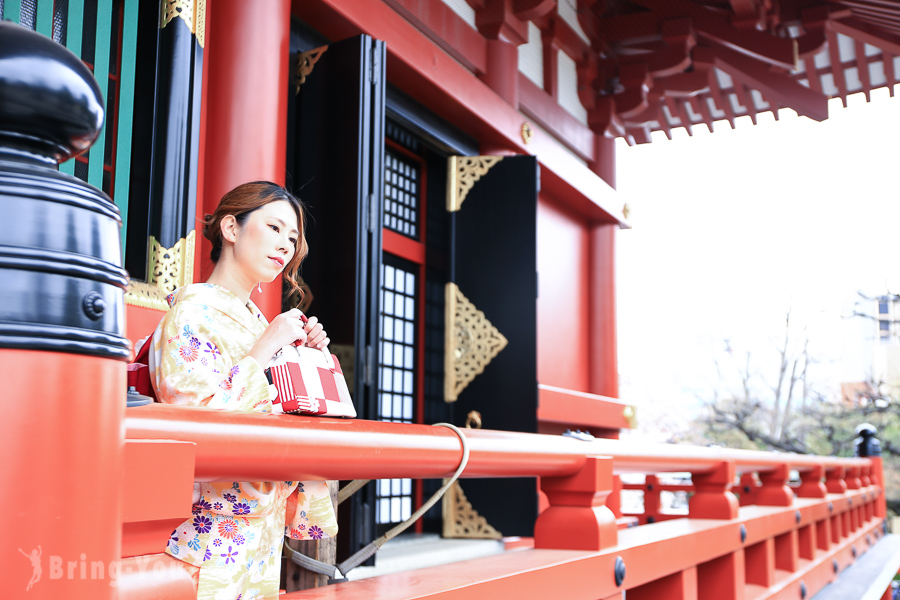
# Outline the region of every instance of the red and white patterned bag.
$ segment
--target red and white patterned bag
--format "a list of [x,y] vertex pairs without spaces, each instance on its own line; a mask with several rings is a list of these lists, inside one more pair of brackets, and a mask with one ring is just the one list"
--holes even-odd
[[271,361],[267,370],[279,394],[273,402],[273,413],[283,413],[355,418],[356,412],[344,376],[337,358],[326,350],[290,345],[284,347]]

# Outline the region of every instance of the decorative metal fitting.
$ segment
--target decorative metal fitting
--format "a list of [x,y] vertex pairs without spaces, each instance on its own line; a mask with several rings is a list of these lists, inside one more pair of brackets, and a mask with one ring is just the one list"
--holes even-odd
[[92,320],[99,320],[105,311],[105,303],[101,295],[97,292],[90,292],[84,297],[83,304],[83,309],[86,315]]
[[616,559],[614,570],[615,582],[617,587],[621,586],[625,578],[626,574],[626,567],[623,559],[619,555]]
[[747,531],[746,526],[742,524],[740,528],[740,533],[741,541],[743,544],[746,540],[747,536]]
[[524,121],[521,126],[521,136],[524,144],[528,144],[534,136],[534,132],[529,123]]
[[801,600],[805,600],[808,592],[807,589],[805,582],[801,581],[800,584],[800,592]]

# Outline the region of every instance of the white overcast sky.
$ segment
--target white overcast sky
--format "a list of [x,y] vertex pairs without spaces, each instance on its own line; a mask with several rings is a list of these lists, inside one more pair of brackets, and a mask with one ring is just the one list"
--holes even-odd
[[840,318],[851,310],[858,289],[873,295],[900,289],[900,98],[890,98],[886,90],[878,90],[868,104],[861,95],[850,98],[848,109],[832,99],[829,120],[818,123],[783,110],[779,123],[767,112],[754,127],[746,117],[738,120],[735,131],[725,122],[716,123],[712,135],[701,125],[690,138],[683,129],[674,130],[672,142],[659,133],[651,144],[617,147],[617,196],[630,206],[633,229],[618,232],[617,257],[619,365],[621,399],[638,405],[639,420],[646,424],[670,418],[673,408],[684,414],[700,406],[699,398],[710,398],[718,380],[714,361],[726,361],[725,340],[730,338],[735,357],[751,351],[755,368],[764,374],[776,367],[775,344],[782,334],[784,313],[791,305],[795,323],[807,328],[811,353],[821,362],[816,377],[833,391],[841,380],[862,380],[868,356],[864,341],[869,324]]

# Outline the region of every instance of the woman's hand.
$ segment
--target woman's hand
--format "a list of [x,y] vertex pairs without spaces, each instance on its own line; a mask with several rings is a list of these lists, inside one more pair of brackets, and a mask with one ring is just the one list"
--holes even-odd
[[[301,320],[302,312],[298,309],[294,308],[275,317],[251,349],[248,355],[254,358],[264,369],[273,357],[281,348],[298,340],[305,343],[308,339],[307,328],[309,324],[304,324]],[[319,324],[319,332],[324,333],[321,329]]]
[[325,347],[331,342],[322,326],[318,321],[317,317],[310,317],[307,322],[305,328],[307,334],[306,347],[317,348],[321,349]]

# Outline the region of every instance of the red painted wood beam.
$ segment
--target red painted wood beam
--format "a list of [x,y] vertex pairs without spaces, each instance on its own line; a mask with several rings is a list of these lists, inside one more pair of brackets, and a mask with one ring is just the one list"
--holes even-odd
[[[792,108],[799,114],[821,122],[828,118],[827,99],[824,95],[797,83],[793,78],[786,74],[773,72],[758,62],[725,48],[713,48],[716,67],[729,74],[735,81],[736,88],[743,84],[758,90],[765,96],[784,106]],[[750,105],[747,109],[753,109],[752,100]]]
[[844,70],[840,55],[839,44],[836,31],[831,26],[830,21],[826,28],[826,35],[828,39],[828,48],[832,72],[834,83],[838,90],[844,108],[847,108],[847,88]]
[[[709,565],[719,557],[728,556],[737,561],[736,553],[743,553],[740,531],[742,522],[749,532],[765,531],[765,540],[774,535],[769,525],[773,521],[793,522],[793,510],[749,516],[753,508],[743,508],[740,521],[678,519],[643,527],[618,530],[618,545],[596,552],[572,550],[522,550],[416,571],[399,573],[328,586],[285,595],[283,600],[368,600],[372,598],[383,600],[439,599],[444,600],[493,600],[510,597],[511,589],[518,600],[540,600],[560,596],[560,582],[565,582],[565,599],[570,600],[594,600],[621,596],[623,589],[631,599],[633,590],[667,577],[696,570],[698,565]],[[809,598],[838,577],[831,567],[834,558],[844,565],[852,563],[851,547],[864,547],[866,535],[872,535],[880,526],[880,522],[870,522],[827,551],[820,552],[815,559],[801,562],[795,572],[778,572],[772,585],[755,598],[800,598],[801,579],[805,584]],[[688,591],[695,589],[692,582],[701,579],[707,588],[717,571],[708,567],[686,584]],[[617,557],[626,565],[626,575],[622,585],[617,587],[613,574]],[[745,578],[740,576],[732,582],[738,598],[743,598]],[[734,564],[735,575],[743,575],[743,569]],[[751,541],[752,532],[745,543],[750,544],[761,541],[758,537]],[[736,596],[711,595],[705,597],[718,599]],[[680,596],[648,596],[670,600]],[[695,600],[698,596],[692,593],[682,600]],[[635,591],[634,598],[648,598]]]
[[635,426],[633,418],[633,407],[615,398],[539,384],[539,399],[537,415],[539,421],[594,428],[619,429],[629,429]]
[[841,33],[850,37],[858,42],[870,44],[895,55],[900,54],[900,36],[877,28],[869,24],[854,18],[829,21],[828,26],[829,30],[836,33]]
[[485,38],[455,13],[446,4],[438,2],[422,2],[415,0],[386,0],[384,2],[421,30],[428,33],[430,38],[445,51],[458,60],[468,69],[478,74],[483,74],[486,70],[486,62],[487,44]]
[[540,88],[524,75],[519,72],[519,102],[520,110],[542,127],[554,135],[559,141],[582,159],[590,163],[594,158],[594,133],[585,125],[580,122],[559,105],[548,92]]
[[[156,404],[126,409],[126,438],[188,441],[196,444],[196,477],[198,481],[234,480],[267,481],[286,479],[435,478],[449,476],[456,468],[460,458],[460,442],[453,433],[441,427],[373,421],[240,413]],[[659,444],[637,444],[602,439],[586,442],[555,436],[486,430],[466,431],[472,453],[464,477],[566,476],[580,469],[586,455],[614,457],[616,473],[694,472],[702,473],[714,470],[724,461],[734,462],[738,471],[771,471],[784,463],[802,472],[822,465],[829,473],[870,464],[870,459],[829,457]]]
[[866,55],[864,42],[858,40],[854,40],[855,51],[858,75],[863,87],[863,91],[868,103],[871,99],[871,80],[868,67],[869,61]]
[[823,91],[820,78],[815,65],[815,58],[810,54],[803,59],[804,64],[810,89],[812,89],[817,92],[822,93]]
[[298,17],[331,39],[340,39],[364,33],[387,42],[388,50],[387,75],[392,83],[438,115],[464,130],[485,145],[508,148],[512,152],[532,154],[538,158],[542,167],[542,184],[557,188],[556,196],[570,196],[579,213],[592,219],[625,222],[611,186],[603,182],[554,138],[537,132],[526,146],[521,136],[522,116],[518,109],[502,101],[497,94],[388,6],[379,2],[361,3],[356,0],[309,0],[294,5]]
[[897,82],[894,66],[894,54],[885,50],[882,55],[884,68],[886,79],[886,83],[891,97],[894,97],[894,86]]

